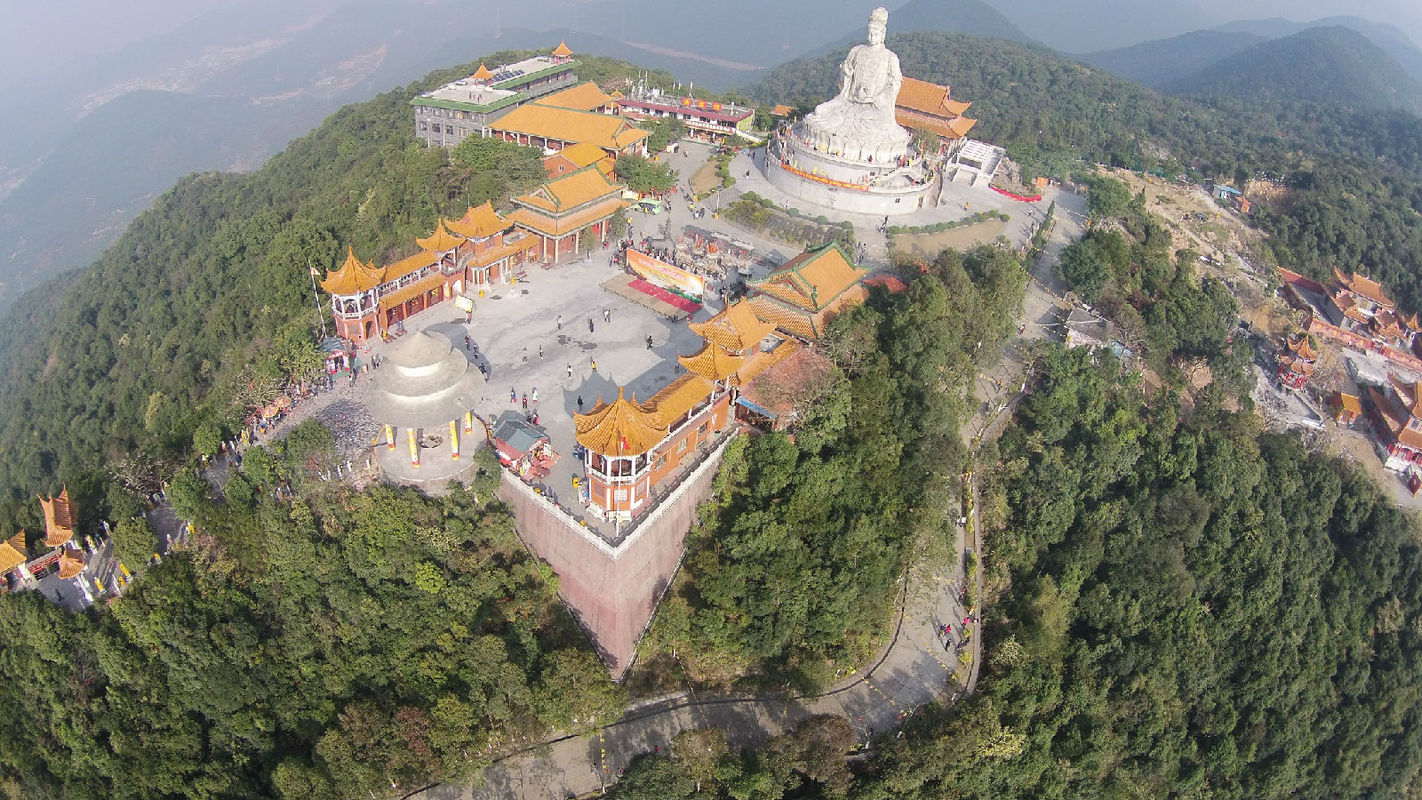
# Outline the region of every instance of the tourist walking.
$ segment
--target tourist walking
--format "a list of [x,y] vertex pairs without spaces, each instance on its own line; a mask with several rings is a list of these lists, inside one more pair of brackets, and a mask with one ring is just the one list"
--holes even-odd
[[595,359],[591,359],[591,371],[595,373],[597,372],[597,363]]
[[531,391],[531,398],[532,402],[536,404],[538,401],[538,393],[536,387],[533,387]]
[[567,366],[567,377],[572,380],[573,374],[573,369],[570,363]]
[[471,349],[471,340],[470,336],[466,334],[464,337],[464,341],[465,345],[467,351]]
[[610,323],[610,310],[605,308],[602,312],[603,318],[605,323]]
[[584,401],[580,394],[576,399],[577,405],[579,412],[583,411]]
[[557,315],[556,321],[557,329],[561,331],[563,324],[563,319],[561,315]]
[[511,387],[510,392],[510,403],[516,403],[518,399],[516,388]]
[[594,322],[592,318],[588,318],[588,329],[590,334],[595,332],[595,327]]
[[522,395],[522,407],[525,412],[528,410],[529,403],[528,400],[528,396],[526,393]]
[[653,350],[653,338],[650,334],[646,338],[646,346],[648,350]]
[[544,357],[544,350],[541,344],[538,347],[538,356],[541,361]]

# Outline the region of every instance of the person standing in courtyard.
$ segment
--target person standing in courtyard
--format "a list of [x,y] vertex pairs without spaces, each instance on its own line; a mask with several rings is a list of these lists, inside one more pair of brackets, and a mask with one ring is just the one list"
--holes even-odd
[[580,394],[576,397],[577,406],[580,413],[583,409],[584,405],[584,401]]
[[517,389],[511,386],[510,393],[510,403],[516,403],[518,399]]
[[572,380],[573,374],[573,369],[570,363],[567,366],[567,377]]
[[592,318],[588,318],[588,329],[590,334],[595,332],[595,326]]
[[557,315],[556,320],[557,330],[561,331],[563,324],[563,319],[561,315]]

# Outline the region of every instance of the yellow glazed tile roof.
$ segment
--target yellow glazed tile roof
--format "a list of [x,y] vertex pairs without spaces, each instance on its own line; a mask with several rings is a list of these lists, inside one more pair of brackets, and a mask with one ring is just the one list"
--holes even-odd
[[685,369],[708,380],[724,380],[734,374],[745,362],[745,357],[731,354],[717,344],[707,341],[699,352],[689,356],[680,356],[678,360]]
[[8,540],[0,543],[0,575],[9,572],[27,561],[24,532],[22,530]]
[[895,100],[895,106],[927,112],[933,114],[943,114],[944,104],[950,93],[949,87],[905,76]]
[[584,111],[595,111],[615,102],[614,98],[603,92],[592,80],[572,87],[540,97],[536,102],[541,105]]
[[322,288],[331,295],[355,295],[367,291],[383,282],[384,270],[367,263],[362,262],[354,256],[352,249],[348,248],[348,256],[342,266],[334,271],[328,271],[327,277],[321,281]]
[[732,353],[739,353],[749,349],[775,330],[774,326],[759,319],[745,300],[735,302],[705,323],[693,323],[688,326],[694,333]]
[[655,413],[659,422],[666,428],[683,417],[692,409],[709,398],[714,390],[714,385],[708,380],[698,375],[690,373],[684,373],[657,393],[646,403],[647,407]]
[[551,55],[561,57],[567,57],[573,55],[573,51],[567,46],[565,41],[560,41],[560,44],[552,51]]
[[385,281],[392,281],[436,263],[438,259],[430,253],[421,251],[393,262],[385,268]]
[[574,414],[576,440],[591,451],[607,456],[631,456],[648,452],[664,439],[666,428],[656,412],[624,396],[623,389],[619,388],[618,397],[613,403],[605,403],[600,397],[598,404],[586,414]]
[[589,203],[614,195],[619,195],[623,187],[610,182],[602,171],[593,166],[588,166],[546,182],[529,194],[515,198],[517,203],[552,212],[567,212]]
[[477,81],[487,81],[493,78],[493,73],[489,70],[485,64],[481,62],[479,68],[469,77]]
[[807,339],[817,338],[817,333],[810,313],[804,310],[791,307],[768,295],[758,295],[748,301],[758,317],[773,327]]
[[440,254],[453,250],[465,239],[448,232],[443,220],[438,222],[435,230],[430,236],[416,239],[421,248],[429,253]]
[[826,307],[843,292],[860,281],[869,271],[855,267],[844,251],[834,242],[806,251],[764,278],[750,283],[750,287],[810,311],[816,311]]
[[510,216],[511,220],[519,225],[550,236],[560,236],[577,231],[586,226],[612,216],[619,209],[626,206],[627,202],[615,197],[571,215],[558,216],[537,209],[525,208],[518,209]]
[[574,143],[588,142],[606,150],[617,151],[636,144],[649,136],[648,132],[631,126],[623,117],[541,105],[535,102],[521,106],[489,125],[490,129]]
[[469,207],[464,216],[457,220],[446,220],[445,224],[450,231],[470,239],[478,239],[485,238],[509,227],[509,223],[494,211],[491,202],[487,201],[477,207]]
[[59,547],[72,539],[75,521],[72,506],[65,486],[58,497],[48,498],[40,497],[46,528],[46,546]]

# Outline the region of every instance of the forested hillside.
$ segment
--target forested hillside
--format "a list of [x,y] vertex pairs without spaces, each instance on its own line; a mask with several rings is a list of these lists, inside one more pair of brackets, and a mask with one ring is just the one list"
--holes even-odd
[[708,797],[1011,800],[1095,798],[1216,798],[1220,800],[1273,800],[1416,797],[1422,753],[1422,585],[1416,528],[1364,474],[1306,451],[1296,438],[1260,433],[1255,418],[1200,405],[1187,417],[1167,395],[1142,399],[1139,385],[1109,356],[1053,347],[1037,360],[1035,385],[1020,408],[1016,424],[981,462],[987,484],[980,507],[987,532],[985,559],[993,592],[985,621],[987,662],[976,695],[945,710],[933,710],[909,722],[901,739],[882,735],[865,761],[845,757],[850,734],[818,720],[744,758],[724,754],[710,765],[689,737],[667,753],[635,762],[613,794],[626,800],[677,800]]
[[[319,427],[305,422],[273,455],[258,447],[247,452],[246,472],[229,481],[224,502],[206,496],[207,482],[186,471],[173,481],[173,500],[203,533],[197,545],[150,568],[104,613],[73,614],[30,591],[0,601],[0,699],[10,711],[0,726],[0,756],[9,798],[273,798],[311,800],[391,796],[435,780],[468,776],[491,756],[554,728],[571,731],[620,714],[626,694],[606,679],[606,670],[556,598],[554,578],[515,538],[510,512],[491,503],[498,467],[486,449],[488,476],[440,500],[386,487],[359,494],[315,480],[305,464],[329,460]],[[141,519],[118,525],[117,545],[151,553],[153,533]],[[253,487],[289,480],[302,499],[281,503]]]
[[1422,114],[1422,86],[1396,61],[1361,34],[1341,26],[1309,29],[1285,38],[1259,43],[1223,58],[1193,74],[1182,76],[1159,87],[1169,94],[1206,97],[1221,96],[1240,101],[1326,102],[1340,109],[1373,110],[1395,109]]

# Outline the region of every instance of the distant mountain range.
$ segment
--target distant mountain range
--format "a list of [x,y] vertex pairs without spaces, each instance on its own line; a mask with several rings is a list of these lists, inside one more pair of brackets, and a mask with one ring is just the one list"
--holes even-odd
[[1162,38],[1220,22],[1190,0],[1174,0],[1170,2],[1149,2],[1145,0],[1080,0],[1073,2],[1058,0],[986,0],[990,5],[1031,37],[1063,53],[1080,53],[1120,47],[1145,40]]
[[[1234,23],[1222,29],[1200,31],[1082,56],[1085,62],[1169,94],[1199,96],[1220,96],[1244,100],[1294,100],[1326,103],[1357,108],[1387,108],[1422,113],[1422,53],[1397,29],[1352,18],[1333,18],[1350,25],[1323,25],[1270,20]],[[1415,64],[1411,70],[1402,61]]]
[[1422,86],[1406,70],[1366,37],[1347,27],[1310,28],[1283,38],[1265,41],[1223,58],[1193,74],[1165,83],[1160,89],[1169,94],[1196,96],[1218,96],[1247,101],[1303,101],[1357,109],[1394,109],[1422,115]]

